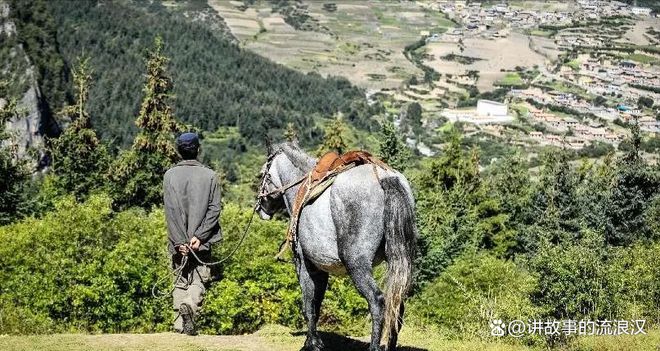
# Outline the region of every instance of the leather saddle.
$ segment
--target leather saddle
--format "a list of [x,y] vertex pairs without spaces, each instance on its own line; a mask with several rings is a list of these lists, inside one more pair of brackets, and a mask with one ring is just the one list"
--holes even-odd
[[355,166],[369,163],[373,163],[385,168],[383,163],[366,151],[357,150],[355,151],[350,151],[339,156],[336,152],[328,152],[321,157],[312,171],[310,177],[311,183],[314,183],[326,177],[330,174],[339,171],[348,166]]

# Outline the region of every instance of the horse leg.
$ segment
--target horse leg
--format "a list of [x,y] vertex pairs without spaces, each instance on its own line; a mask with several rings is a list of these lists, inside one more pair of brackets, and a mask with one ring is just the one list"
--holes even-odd
[[363,260],[357,260],[350,263],[345,263],[348,273],[360,294],[367,300],[372,318],[372,324],[371,341],[369,351],[380,351],[380,341],[382,333],[384,318],[384,312],[385,302],[384,297],[375,280],[372,273],[372,268],[371,261],[365,259]]
[[400,305],[399,314],[398,320],[397,320],[396,324],[392,326],[390,330],[390,334],[387,346],[387,351],[395,351],[398,340],[398,334],[401,330],[404,312],[404,304],[403,301]]
[[296,259],[296,268],[300,285],[302,290],[303,310],[308,329],[305,343],[302,350],[307,351],[320,351],[325,347],[317,332],[317,323],[319,318],[321,305],[326,291],[328,280],[328,273],[322,271],[318,269],[310,262],[303,258],[301,259]]

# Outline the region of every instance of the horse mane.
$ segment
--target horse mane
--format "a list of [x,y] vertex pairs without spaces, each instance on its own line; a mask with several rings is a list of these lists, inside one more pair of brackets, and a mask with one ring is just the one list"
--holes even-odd
[[293,165],[301,171],[305,173],[309,172],[316,164],[317,160],[308,154],[298,146],[291,142],[286,142],[277,145],[275,149],[280,151],[287,156],[287,158],[291,161]]

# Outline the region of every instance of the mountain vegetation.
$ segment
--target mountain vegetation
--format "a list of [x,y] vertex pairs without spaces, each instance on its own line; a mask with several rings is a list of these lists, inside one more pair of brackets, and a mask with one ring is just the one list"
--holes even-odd
[[[0,224],[5,224],[25,214],[25,189],[28,182],[30,173],[26,160],[19,158],[16,152],[16,143],[6,128],[7,121],[16,116],[18,112],[16,106],[16,100],[11,100],[6,102],[0,102],[0,212]],[[4,92],[8,84],[5,82],[0,82],[0,95]]]
[[173,141],[178,133],[185,129],[177,123],[170,105],[173,83],[166,71],[167,57],[164,56],[162,39],[157,36],[152,50],[148,52],[146,63],[147,80],[143,92],[144,96],[135,124],[139,127],[139,132],[135,138],[131,149],[122,151],[110,167],[109,179],[114,185],[116,204],[122,207],[141,206],[146,208],[162,202],[162,177],[167,169],[180,160]]
[[373,128],[371,108],[364,101],[364,93],[339,76],[324,78],[316,74],[304,74],[281,66],[239,47],[226,35],[187,17],[199,15],[198,8],[206,6],[193,2],[178,2],[172,10],[158,2],[122,1],[110,3],[99,1],[36,0],[32,2],[14,1],[12,9],[21,34],[19,38],[42,74],[39,80],[50,110],[56,111],[74,99],[68,84],[68,72],[80,55],[90,57],[89,64],[97,76],[89,92],[88,108],[93,123],[103,138],[125,148],[138,131],[132,121],[139,110],[140,100],[133,92],[139,90],[144,80],[141,65],[145,50],[159,34],[165,43],[164,52],[170,59],[170,72],[174,81],[172,108],[181,121],[206,131],[214,131],[223,126],[235,126],[250,143],[260,143],[265,135],[278,136],[290,121],[301,131],[300,142],[308,143],[321,136],[322,132],[312,115],[330,116],[343,111],[360,128]]
[[[645,146],[636,125],[630,125],[632,137],[623,153],[610,151],[602,159],[574,161],[567,150],[553,149],[540,156],[534,169],[523,155],[512,153],[483,165],[480,148],[467,145],[456,128],[445,128],[442,152],[422,160],[412,156],[398,128],[386,120],[377,134],[368,131],[380,106],[366,104],[360,91],[342,79],[299,74],[244,51],[208,28],[185,19],[186,4],[177,10],[167,10],[157,2],[33,2],[14,6],[45,6],[58,24],[57,41],[73,83],[60,98],[51,94],[52,108],[62,103],[58,119],[67,127],[60,137],[47,143],[54,162],[45,173],[33,176],[28,161],[15,155],[9,134],[0,129],[0,282],[0,334],[25,334],[65,332],[148,332],[169,330],[173,316],[168,296],[171,262],[166,250],[167,234],[161,202],[163,172],[178,159],[173,147],[174,135],[181,130],[200,130],[204,136],[202,160],[218,172],[223,192],[222,227],[227,239],[214,250],[215,259],[223,257],[238,243],[242,230],[250,219],[258,172],[267,157],[255,148],[265,133],[281,139],[304,139],[311,153],[365,147],[405,173],[414,191],[420,250],[415,262],[415,285],[407,306],[406,327],[440,331],[444,338],[490,338],[490,320],[647,320],[646,328],[657,328],[660,321],[660,269],[656,262],[660,249],[660,167],[645,160],[640,153]],[[270,323],[303,329],[300,292],[293,265],[272,259],[286,233],[287,222],[279,217],[271,221],[255,220],[244,246],[222,267],[221,280],[210,286],[197,327],[204,333],[248,333]],[[368,306],[347,278],[332,278],[320,318],[321,328],[354,335],[368,332]],[[521,339],[507,338],[506,342],[550,348],[567,341],[531,334]],[[420,129],[417,105],[406,107],[407,130]],[[0,107],[0,123],[18,113],[12,100]],[[89,59],[70,59],[81,51]],[[113,146],[129,145],[115,155]],[[221,112],[212,108],[228,104]]]

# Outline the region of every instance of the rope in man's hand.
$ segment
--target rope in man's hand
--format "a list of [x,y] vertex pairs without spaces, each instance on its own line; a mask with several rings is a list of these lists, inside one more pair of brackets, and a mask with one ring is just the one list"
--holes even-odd
[[[157,286],[165,280],[163,279],[157,280],[152,287],[152,296],[155,298],[163,297],[169,295],[171,295],[182,276],[184,270],[189,261],[188,253],[192,254],[192,255],[198,263],[204,266],[213,266],[218,265],[230,259],[242,245],[249,232],[253,219],[257,209],[257,205],[255,205],[240,239],[238,243],[226,257],[218,261],[212,262],[205,262],[201,260],[195,252],[199,249],[201,242],[198,238],[194,237],[192,238],[190,243],[187,243],[177,246],[177,250],[182,254],[181,265],[171,273],[176,276],[175,282],[171,290],[170,289],[168,294],[157,294]],[[182,247],[185,253],[181,251]]]

